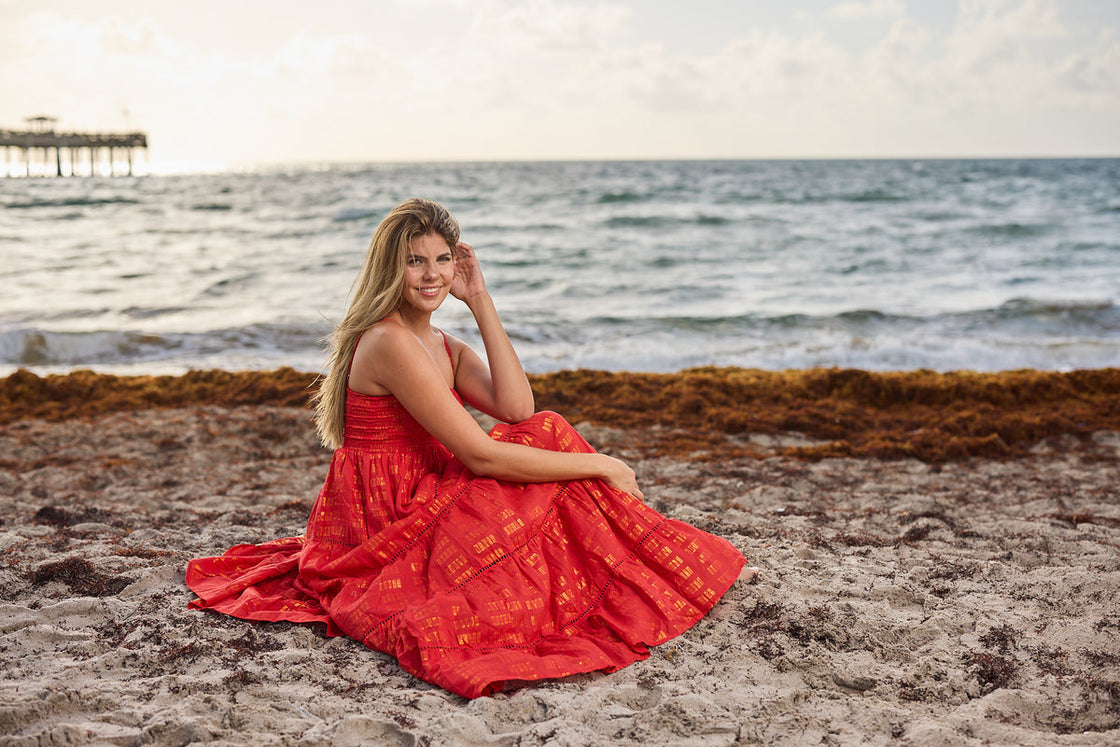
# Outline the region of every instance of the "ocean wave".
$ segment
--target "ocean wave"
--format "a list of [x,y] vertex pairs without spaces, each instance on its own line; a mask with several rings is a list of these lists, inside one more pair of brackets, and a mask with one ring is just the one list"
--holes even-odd
[[663,216],[613,216],[603,221],[603,225],[610,228],[654,228],[666,225],[673,222],[673,219]]
[[914,218],[933,223],[957,221],[969,217],[966,213],[962,212],[942,210],[923,210],[912,214]]
[[199,293],[199,297],[221,297],[240,290],[246,287],[259,278],[261,274],[254,272],[250,272],[224,278],[213,283]]
[[1097,312],[1114,310],[1117,306],[1109,299],[1093,300],[1061,301],[1035,299],[1028,297],[1009,299],[995,310],[1016,315],[1046,313],[1066,313]]
[[698,214],[694,220],[694,222],[700,225],[707,226],[723,225],[729,223],[729,219],[724,217],[704,214]]
[[121,196],[113,196],[104,198],[82,197],[74,197],[47,199],[47,198],[12,202],[4,204],[4,208],[18,209],[100,206],[118,204],[128,205],[141,203],[137,199]]
[[178,347],[175,341],[161,336],[134,332],[101,331],[97,332],[56,332],[31,329],[0,332],[0,362],[22,366],[81,365],[97,363],[148,359]]
[[123,309],[121,313],[126,316],[135,319],[146,319],[173,314],[180,313],[188,310],[187,307],[180,306],[158,307],[138,307],[134,306]]
[[879,323],[889,322],[893,320],[900,320],[902,317],[891,315],[881,311],[870,309],[858,309],[849,311],[842,312],[836,315],[837,319],[859,324],[870,323],[874,322]]
[[847,192],[813,191],[770,189],[748,192],[731,192],[720,195],[716,202],[723,204],[742,204],[807,205],[821,205],[831,203],[889,203],[910,201],[913,197],[908,194],[895,193],[879,188]]
[[855,309],[831,315],[796,315],[765,317],[754,316],[740,317],[742,321],[763,324],[818,327],[834,325],[858,326],[879,325],[885,328],[972,328],[985,331],[994,336],[1010,329],[1030,331],[1041,336],[1060,336],[1064,334],[1084,334],[1087,326],[1094,327],[1102,333],[1111,331],[1120,332],[1120,308],[1108,300],[1078,300],[1074,301],[1044,300],[1025,297],[1011,299],[995,307],[921,315],[901,314],[872,309]]
[[986,236],[1014,238],[1036,236],[1052,231],[1051,226],[1026,224],[1015,222],[1008,223],[984,224],[964,229],[970,233]]
[[531,258],[500,258],[488,259],[486,264],[490,266],[507,268],[536,267],[540,265],[540,260]]
[[649,199],[651,195],[628,191],[622,191],[618,192],[607,192],[600,194],[596,201],[601,204],[628,203],[641,202]]
[[[692,366],[711,365],[780,369],[838,366],[882,371],[919,369],[996,371],[1024,368],[1063,370],[1120,366],[1120,315],[1112,303],[1050,302],[1025,299],[990,308],[919,316],[866,309],[830,314],[745,314],[733,316],[640,316],[602,315],[579,324],[554,322],[549,340],[518,347],[526,366],[537,373],[568,368],[671,372]],[[523,333],[522,338],[535,341],[540,336]]]
[[170,360],[189,362],[204,359],[256,359],[272,361],[288,358],[308,359],[318,357],[321,346],[320,340],[328,330],[323,324],[298,325],[259,324],[244,327],[201,332],[156,334],[136,331],[103,330],[87,332],[45,330],[33,328],[11,329],[0,333],[0,364],[33,367],[66,367],[129,364]]
[[1027,298],[1017,298],[1009,301],[997,308],[971,315],[981,324],[989,324],[997,328],[1011,323],[1039,333],[1058,334],[1084,334],[1089,331],[1107,335],[1120,333],[1120,308],[1108,300],[1062,301],[1050,301]]
[[876,202],[896,202],[907,201],[911,198],[909,195],[893,193],[887,190],[879,188],[865,190],[846,194],[837,195],[835,199],[839,201],[859,203]]
[[541,223],[535,224],[531,223],[517,224],[478,223],[470,225],[471,234],[481,234],[514,232],[527,235],[531,235],[541,232],[553,232],[565,230],[565,226],[558,223]]
[[604,226],[610,228],[656,228],[677,225],[719,226],[732,222],[727,218],[704,213],[700,213],[694,216],[686,217],[659,215],[641,216],[623,215],[611,216],[603,221]]
[[852,334],[850,330],[807,330],[782,337],[743,334],[736,336],[694,336],[686,342],[672,337],[626,332],[584,341],[575,346],[519,344],[519,352],[529,372],[537,373],[580,368],[620,371],[643,371],[669,373],[697,366],[732,366],[770,370],[804,369],[820,367],[841,367],[877,371],[936,370],[1002,371],[1029,368],[1041,370],[1071,370],[1081,368],[1110,368],[1120,366],[1120,340],[1111,343],[1092,340],[1006,340],[994,345],[992,340],[975,337],[933,334],[925,329],[910,331],[891,330],[882,334]]
[[[547,315],[513,317],[507,328],[529,370],[536,372],[583,367],[617,370],[675,371],[697,365],[731,365],[776,369],[836,365],[877,370],[934,369],[1004,370],[1027,367],[1052,370],[1120,366],[1120,310],[1110,302],[1063,302],[1019,298],[992,308],[924,316],[899,314],[873,309],[855,309],[835,314],[643,315],[605,315],[579,320]],[[322,338],[329,330],[325,322],[266,324],[184,333],[148,333],[135,330],[59,331],[28,326],[0,332],[0,366],[61,370],[87,366],[106,370],[217,367],[237,369],[291,365],[314,371],[322,361]],[[482,350],[476,329],[468,322],[446,324],[444,328]]]
[[343,222],[362,221],[379,217],[381,212],[368,208],[360,207],[362,208],[347,208],[336,211],[332,216],[332,221],[337,222]]
[[1029,322],[1035,324],[1037,333],[1061,335],[1063,331],[1083,333],[1085,324],[1096,325],[1103,333],[1110,330],[1120,333],[1120,308],[1109,300],[1063,301],[1016,298],[994,307],[923,315],[895,313],[876,309],[856,309],[821,315],[800,313],[778,314],[749,313],[736,315],[643,315],[635,318],[615,315],[594,316],[586,321],[589,326],[610,328],[622,326],[682,330],[710,330],[731,328],[765,330],[777,328],[792,329],[852,328],[874,325],[889,329],[965,327],[972,326],[995,333],[1008,322]]

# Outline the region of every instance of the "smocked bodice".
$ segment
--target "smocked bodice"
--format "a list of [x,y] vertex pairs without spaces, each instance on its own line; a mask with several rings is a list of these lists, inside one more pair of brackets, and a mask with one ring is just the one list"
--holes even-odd
[[343,447],[365,451],[411,451],[429,449],[439,445],[437,441],[412,417],[396,398],[390,395],[376,396],[365,394],[348,389],[346,397],[346,408]]
[[[393,396],[374,396],[347,389],[343,446],[334,452],[329,473],[309,520],[306,537],[310,540],[345,547],[356,547],[413,510],[415,502],[424,500],[433,493],[438,479],[452,457],[451,453],[422,427]],[[355,505],[343,512],[337,503],[344,499]]]

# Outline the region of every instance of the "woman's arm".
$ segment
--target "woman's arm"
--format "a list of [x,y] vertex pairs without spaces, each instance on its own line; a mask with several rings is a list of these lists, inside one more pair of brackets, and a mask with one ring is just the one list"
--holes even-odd
[[492,298],[486,289],[485,282],[472,247],[461,241],[456,247],[455,279],[450,292],[466,304],[474,317],[484,344],[487,358],[486,363],[465,344],[456,340],[455,388],[470,405],[505,422],[517,422],[528,418],[535,412],[533,395],[520,361],[502,325]]
[[603,479],[613,487],[641,498],[633,470],[621,461],[603,454],[557,452],[493,440],[483,431],[468,412],[456,401],[443,377],[422,344],[404,326],[383,322],[364,334],[355,358],[355,372],[363,380],[373,382],[391,392],[402,405],[429,433],[443,444],[474,474],[518,482],[540,482],[590,478]]

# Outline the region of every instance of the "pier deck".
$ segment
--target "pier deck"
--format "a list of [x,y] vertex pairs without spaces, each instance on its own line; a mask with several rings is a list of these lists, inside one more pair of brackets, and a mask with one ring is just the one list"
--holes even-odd
[[[50,176],[96,175],[104,172],[105,161],[102,154],[108,152],[108,175],[116,174],[116,153],[124,151],[129,176],[133,173],[133,150],[148,148],[147,134],[143,132],[96,133],[90,132],[56,132],[53,128],[54,118],[36,117],[27,120],[32,127],[25,130],[0,129],[0,145],[6,149],[7,176]],[[16,160],[22,161],[22,175],[16,168]],[[38,160],[32,157],[37,153],[42,155]],[[22,159],[13,159],[13,155],[21,155]],[[68,174],[63,168],[64,163],[68,165]],[[54,158],[50,158],[52,149]]]

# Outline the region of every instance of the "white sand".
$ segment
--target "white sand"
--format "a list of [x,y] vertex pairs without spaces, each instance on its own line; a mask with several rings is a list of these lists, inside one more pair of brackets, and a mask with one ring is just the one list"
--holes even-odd
[[[312,626],[252,623],[188,609],[182,571],[190,557],[219,554],[232,545],[300,534],[329,457],[317,447],[305,411],[254,406],[235,410],[203,408],[106,416],[93,421],[16,422],[0,432],[0,745],[80,744],[411,745],[728,745],[733,744],[1120,745],[1120,434],[1099,433],[1089,449],[1039,449],[1033,459],[943,465],[869,460],[641,461],[636,465],[649,502],[664,512],[731,539],[763,571],[756,585],[738,584],[697,627],[620,672],[549,681],[472,702],[403,674],[394,660],[345,638],[328,639]],[[581,427],[593,443],[617,442],[617,431]]]

